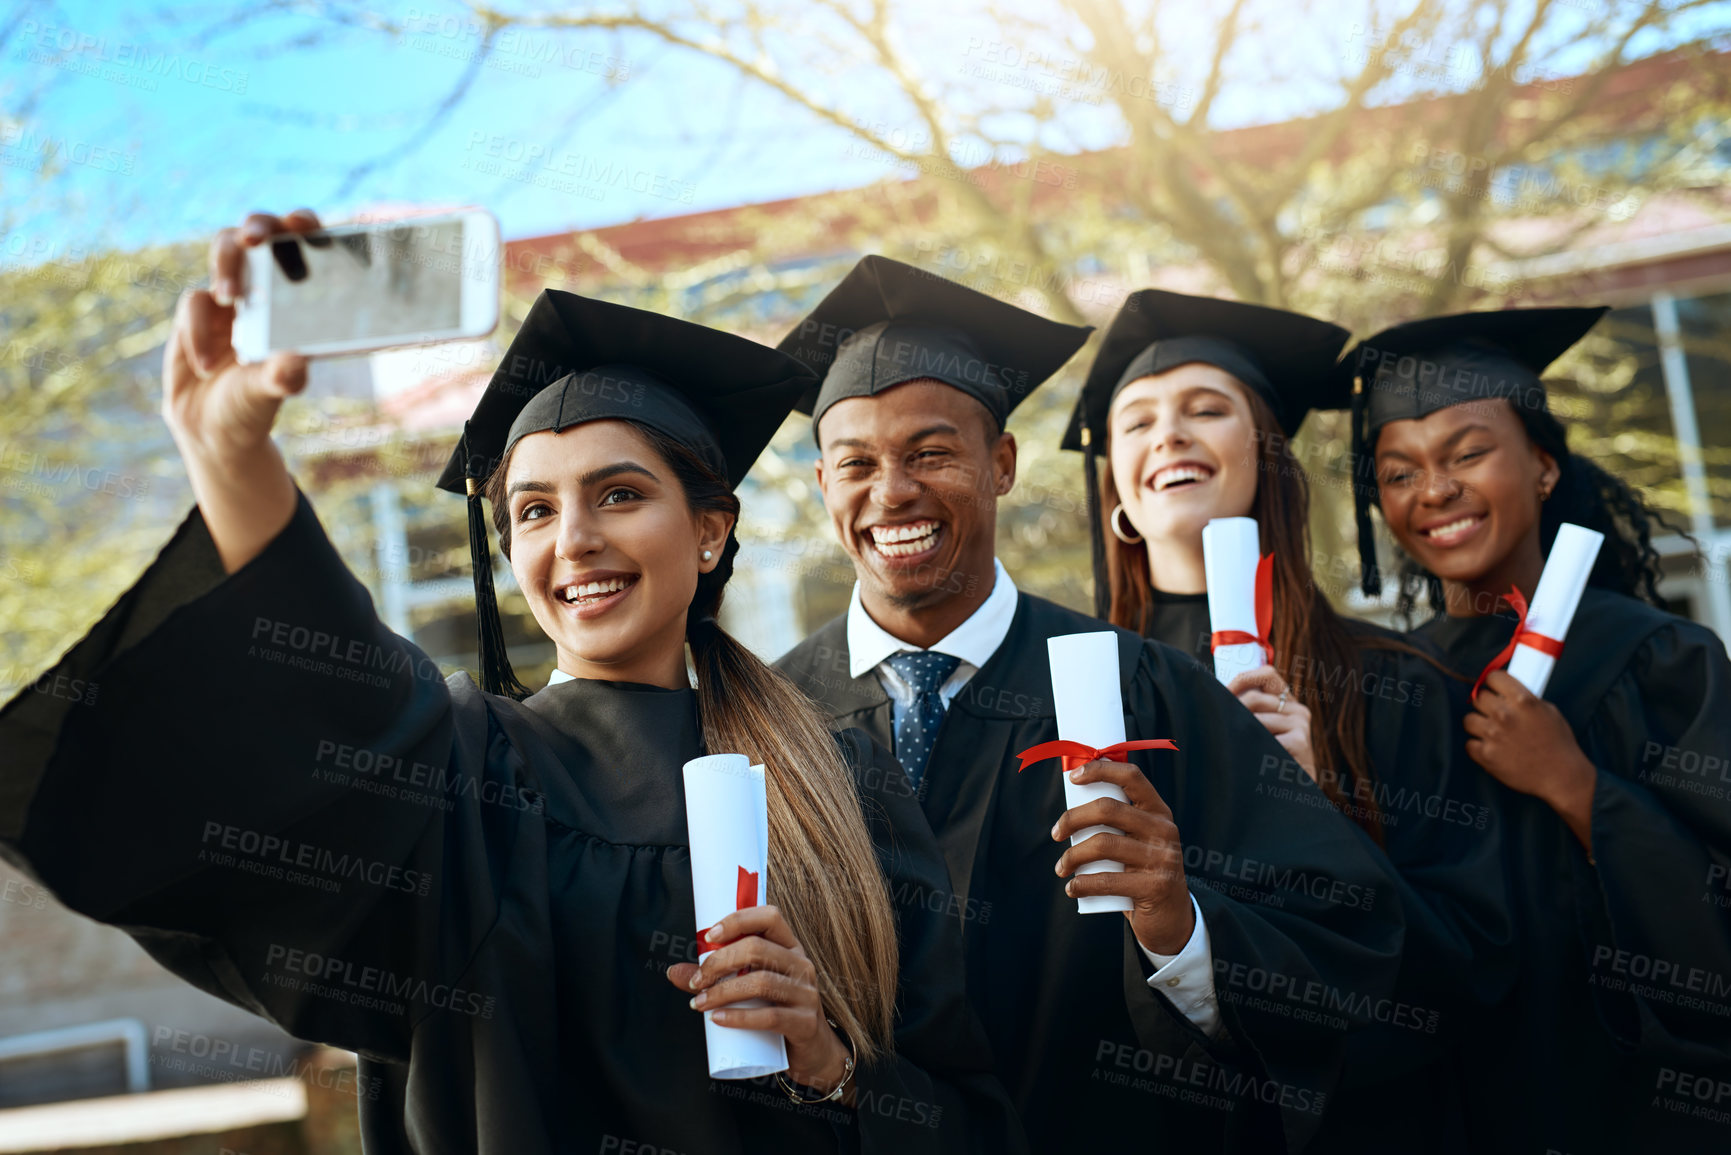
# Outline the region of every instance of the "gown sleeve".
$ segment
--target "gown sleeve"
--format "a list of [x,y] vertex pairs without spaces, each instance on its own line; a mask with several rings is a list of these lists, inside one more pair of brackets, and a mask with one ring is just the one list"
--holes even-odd
[[984,1031],[966,997],[960,916],[945,861],[919,805],[914,788],[895,756],[863,731],[851,728],[837,735],[851,768],[897,922],[900,958],[894,1054],[857,1070],[857,1107],[861,1152],[900,1155],[961,1151],[1022,1153],[1028,1146],[1007,1094],[998,1081]]
[[453,779],[485,777],[476,742],[455,741],[448,690],[431,660],[380,624],[364,587],[347,571],[303,495],[288,525],[255,559],[226,575],[199,513],[194,509],[144,575],[57,665],[0,711],[0,852],[80,914],[124,929],[160,962],[189,983],[278,1024],[291,1035],[388,1060],[406,1060],[414,1025],[440,1001],[439,980],[461,970],[495,913],[486,839],[463,837],[472,828],[495,826],[493,845],[508,841],[510,810],[474,804],[484,791],[450,791]]
[[1465,754],[1466,733],[1460,722],[1468,685],[1416,654],[1365,644],[1354,682],[1340,679],[1331,691],[1364,694],[1365,744],[1371,772],[1341,781],[1346,815],[1376,830],[1393,868],[1392,878],[1406,923],[1404,948],[1394,990],[1372,1026],[1348,1032],[1342,1080],[1314,1144],[1321,1151],[1375,1151],[1384,1148],[1389,1134],[1443,1127],[1459,1116],[1459,1065],[1480,1057],[1476,1033],[1488,1008],[1502,1003],[1514,983],[1517,952],[1506,870],[1503,813],[1494,801],[1493,783]]
[[1503,860],[1501,825],[1490,782],[1466,753],[1461,718],[1470,707],[1467,684],[1417,656],[1393,650],[1366,649],[1361,689],[1366,696],[1366,746],[1376,780],[1352,785],[1348,805],[1374,805],[1407,920],[1398,995],[1427,1019],[1427,1028],[1407,1034],[1445,1039],[1453,1035],[1473,1008],[1496,1004],[1507,994],[1515,975],[1514,927]]
[[1156,641],[1147,641],[1126,698],[1131,737],[1170,737],[1179,751],[1134,755],[1172,811],[1183,844],[1186,880],[1208,926],[1223,1032],[1209,1040],[1144,982],[1126,947],[1125,991],[1143,1048],[1181,1062],[1204,1052],[1220,1071],[1209,1080],[1256,1104],[1253,1120],[1243,1123],[1253,1143],[1284,1140],[1290,1149],[1301,1149],[1316,1131],[1340,1073],[1347,1027],[1370,1024],[1394,989],[1406,929],[1402,905],[1385,855],[1332,805],[1248,710],[1191,657]]
[[1719,638],[1698,625],[1678,621],[1652,634],[1611,687],[1587,726],[1583,748],[1598,770],[1591,816],[1592,857],[1574,855],[1591,979],[1604,1022],[1624,1045],[1673,1062],[1716,1062],[1731,1058],[1731,853],[1731,663]]

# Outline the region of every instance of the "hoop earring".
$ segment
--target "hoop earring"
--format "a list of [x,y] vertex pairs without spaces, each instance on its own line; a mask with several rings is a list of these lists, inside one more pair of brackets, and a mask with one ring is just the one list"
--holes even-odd
[[1124,508],[1121,503],[1116,505],[1109,519],[1110,528],[1116,537],[1125,544],[1137,544],[1143,542],[1143,537],[1139,535],[1133,537],[1128,535],[1120,528],[1119,519],[1124,512]]

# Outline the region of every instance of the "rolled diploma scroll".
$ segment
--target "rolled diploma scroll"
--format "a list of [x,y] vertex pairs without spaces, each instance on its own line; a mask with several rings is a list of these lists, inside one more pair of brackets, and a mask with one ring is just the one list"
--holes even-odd
[[[1255,587],[1260,551],[1258,522],[1251,517],[1214,518],[1204,527],[1202,537],[1209,612],[1212,632],[1239,631],[1256,636]],[[1237,675],[1268,663],[1262,646],[1254,644],[1223,645],[1212,651],[1216,679],[1227,686]]]
[[[716,754],[693,759],[683,766],[695,913],[698,930],[706,930],[740,907],[737,893],[740,868],[757,874],[756,904],[764,903],[767,890],[767,809],[764,770],[740,754]],[[726,1027],[713,1023],[713,1011],[704,1011],[704,1019],[710,1076],[719,1079],[747,1079],[787,1070],[785,1036],[777,1032]],[[729,1005],[738,1009],[768,1005],[755,998]]]
[[[1125,741],[1117,639],[1114,633],[1105,631],[1058,636],[1047,639],[1059,738],[1101,748]],[[1118,786],[1104,782],[1076,784],[1065,771],[1063,781],[1067,810],[1104,797],[1128,802]],[[1079,913],[1121,912],[1133,910],[1132,900],[1124,895],[1081,896],[1077,900]],[[1124,870],[1121,862],[1102,860],[1079,866],[1076,875]],[[1119,830],[1105,826],[1091,826],[1070,835],[1071,845],[1079,844],[1096,833],[1123,833]]]
[[[1559,528],[1530,605],[1525,626],[1527,630],[1560,642],[1564,641],[1602,544],[1604,535],[1572,523],[1563,523]],[[1517,646],[1507,668],[1509,673],[1537,696],[1542,697],[1557,660],[1550,655],[1523,644]]]

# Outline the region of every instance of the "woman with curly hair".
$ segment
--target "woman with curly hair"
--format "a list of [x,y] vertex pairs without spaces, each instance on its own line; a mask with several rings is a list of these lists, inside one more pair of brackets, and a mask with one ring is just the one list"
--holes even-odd
[[[1342,364],[1351,377],[1361,560],[1366,594],[1380,590],[1370,512],[1374,499],[1405,557],[1403,606],[1427,589],[1436,616],[1415,630],[1476,686],[1463,721],[1469,755],[1496,781],[1521,958],[1515,990],[1482,1019],[1463,1079],[1469,1123],[1483,1151],[1719,1150],[1724,1134],[1677,1092],[1705,1077],[1722,1086],[1731,1052],[1731,925],[1714,889],[1731,866],[1731,662],[1716,634],[1659,608],[1652,529],[1662,521],[1629,486],[1568,448],[1565,427],[1550,411],[1539,374],[1592,327],[1605,310],[1570,308],[1471,313],[1407,323],[1363,342]],[[1504,604],[1531,598],[1559,526],[1568,521],[1606,536],[1543,700],[1499,667],[1518,620]]]

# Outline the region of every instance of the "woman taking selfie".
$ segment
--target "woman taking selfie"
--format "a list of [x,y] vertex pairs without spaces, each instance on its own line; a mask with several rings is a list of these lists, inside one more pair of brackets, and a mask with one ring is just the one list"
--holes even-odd
[[[1509,930],[1488,795],[1462,754],[1449,701],[1460,692],[1442,669],[1387,632],[1338,616],[1311,570],[1307,482],[1289,442],[1313,404],[1325,397],[1346,330],[1298,313],[1147,289],[1131,295],[1109,328],[1088,376],[1066,445],[1084,449],[1092,507],[1098,613],[1123,626],[1190,653],[1212,668],[1202,531],[1213,518],[1252,517],[1259,523],[1262,551],[1272,555],[1271,662],[1235,678],[1229,688],[1291,755],[1281,771],[1261,770],[1271,790],[1308,775],[1332,804],[1384,848],[1401,877],[1408,930],[1396,1000],[1408,1009],[1350,1037],[1341,1088],[1332,1100],[1314,1150],[1383,1150],[1394,1132],[1410,1152],[1463,1149],[1446,1048],[1465,1004],[1495,995],[1506,978]],[[1095,453],[1108,465],[1096,480]]]
[[[1369,510],[1374,501],[1403,552],[1402,603],[1409,612],[1421,592],[1437,615],[1418,629],[1467,680],[1484,677],[1460,723],[1468,753],[1496,785],[1521,952],[1520,973],[1507,1001],[1484,1015],[1463,1071],[1474,1133],[1482,1150],[1671,1151],[1724,1149],[1724,1122],[1704,1120],[1677,1087],[1731,1085],[1731,924],[1714,882],[1731,876],[1731,774],[1710,768],[1731,750],[1731,664],[1717,635],[1659,608],[1652,528],[1662,523],[1631,487],[1568,448],[1565,428],[1550,411],[1540,374],[1599,320],[1604,309],[1516,309],[1433,318],[1398,326],[1365,341],[1342,363],[1354,379],[1354,438],[1362,479],[1359,538],[1367,593],[1380,588]],[[1499,667],[1516,626],[1510,591],[1530,602],[1559,526],[1569,521],[1605,536],[1543,699]]]
[[[1015,1141],[963,999],[957,926],[915,904],[892,906],[886,881],[917,894],[945,891],[948,877],[895,761],[855,733],[833,737],[802,697],[714,622],[737,549],[735,487],[810,379],[797,363],[764,346],[686,322],[549,290],[536,301],[466,429],[440,486],[468,494],[485,689],[460,673],[445,681],[424,654],[383,627],[268,438],[280,403],[305,385],[305,360],[284,354],[242,367],[229,344],[234,311],[207,291],[183,296],[165,356],[164,408],[198,504],[144,576],[55,668],[102,687],[90,706],[25,691],[0,714],[0,849],[77,911],[128,931],[175,974],[304,1038],[359,1052],[366,1150],[591,1151],[630,1144],[686,1152],[946,1150]],[[727,751],[767,766],[770,904],[743,908],[705,931],[714,950],[698,968],[681,766],[701,753]],[[524,701],[503,652],[481,506],[484,492],[515,576],[565,675]],[[754,1084],[710,1080],[700,1010],[724,1025],[782,1033],[790,1070]],[[248,248],[279,232],[317,229],[311,213],[254,218],[212,245],[212,282],[228,301]],[[363,864],[337,882],[313,874],[334,861]],[[698,689],[687,688],[688,642]]]

